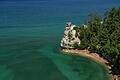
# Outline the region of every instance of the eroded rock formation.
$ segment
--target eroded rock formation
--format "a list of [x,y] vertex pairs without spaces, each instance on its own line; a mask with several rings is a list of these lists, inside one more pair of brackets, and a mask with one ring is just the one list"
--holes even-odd
[[68,22],[65,27],[64,35],[61,41],[61,47],[64,48],[75,48],[76,45],[80,45],[80,40],[76,35],[76,30],[74,30],[74,27],[77,27],[70,22]]

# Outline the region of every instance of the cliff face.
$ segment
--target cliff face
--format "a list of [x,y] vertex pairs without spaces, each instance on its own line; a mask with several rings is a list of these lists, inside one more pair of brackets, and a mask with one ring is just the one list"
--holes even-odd
[[80,43],[80,41],[78,37],[74,35],[76,35],[76,30],[74,30],[74,27],[77,27],[70,22],[68,23],[67,23],[65,28],[64,35],[61,41],[61,47],[64,48],[75,48],[75,45],[79,45]]

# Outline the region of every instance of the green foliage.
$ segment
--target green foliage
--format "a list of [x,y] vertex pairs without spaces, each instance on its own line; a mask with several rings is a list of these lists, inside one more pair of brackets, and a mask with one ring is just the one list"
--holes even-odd
[[74,43],[73,47],[74,45],[74,48],[79,48],[79,47],[78,43]]
[[71,41],[73,34],[72,36],[71,32],[68,33],[68,37]]
[[[115,65],[120,65],[120,58],[119,60],[120,56],[120,7],[118,8],[113,8],[105,13],[105,16],[102,18],[96,14],[90,14],[88,17],[87,25],[88,27],[86,28],[82,27],[76,28],[77,32],[78,33],[80,34],[79,37],[81,41],[80,48],[83,49],[88,48],[92,51],[96,52],[102,55],[107,58],[110,58],[111,63],[115,66]],[[117,66],[119,67],[120,67],[120,66]]]

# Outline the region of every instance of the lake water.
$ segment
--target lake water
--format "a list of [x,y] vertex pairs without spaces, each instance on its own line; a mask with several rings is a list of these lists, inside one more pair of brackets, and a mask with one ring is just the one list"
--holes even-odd
[[94,12],[98,12],[102,15],[107,10],[113,7],[120,5],[120,0],[88,0],[33,0],[35,1],[29,0],[0,0],[0,80],[108,80],[107,72],[104,66],[101,65],[89,59],[82,57],[63,55],[59,50],[60,45],[60,41],[63,35],[64,27],[64,26],[67,21],[71,21],[75,23],[76,24],[80,24],[84,22],[87,18],[88,13]]

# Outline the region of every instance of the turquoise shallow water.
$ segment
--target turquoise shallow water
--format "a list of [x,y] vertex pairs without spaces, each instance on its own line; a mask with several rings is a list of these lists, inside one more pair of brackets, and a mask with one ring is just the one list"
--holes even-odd
[[63,34],[65,22],[68,21],[72,21],[78,24],[82,23],[87,18],[84,16],[87,16],[88,12],[92,12],[98,10],[101,14],[107,9],[111,8],[111,7],[119,5],[120,1],[117,0],[115,1],[110,0],[108,1],[101,0],[101,1],[92,0],[92,2],[87,0],[51,0],[52,1],[46,0],[34,0],[36,1],[24,0],[21,1],[17,0],[1,0],[0,3],[0,80],[107,80],[108,78],[107,73],[104,67],[101,65],[93,61],[83,57],[71,56],[61,54],[59,50],[59,46],[60,40]]
[[[106,69],[105,71],[104,67],[97,63],[86,58],[81,57],[69,56],[61,54],[59,50],[59,40],[60,40],[56,33],[54,36],[54,33],[55,31],[44,32],[44,29],[42,28],[37,27],[33,28],[34,27],[30,28],[10,28],[8,29],[4,28],[0,30],[1,37],[0,40],[1,44],[0,45],[0,80],[107,80]],[[51,30],[49,27],[48,30]],[[56,28],[52,28],[52,30],[54,29]]]

